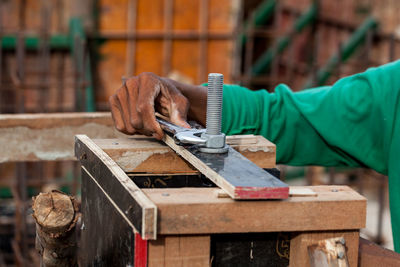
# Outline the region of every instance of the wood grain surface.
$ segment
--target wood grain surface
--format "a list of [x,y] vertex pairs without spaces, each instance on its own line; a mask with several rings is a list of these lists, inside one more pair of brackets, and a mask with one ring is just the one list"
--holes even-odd
[[141,189],[158,208],[158,234],[195,234],[218,233],[263,232],[272,232],[346,230],[350,229],[357,230],[365,227],[366,211],[366,199],[347,186],[316,186],[311,188],[316,192],[317,196],[290,197],[286,200],[262,201],[236,201],[229,198],[218,198],[214,188],[147,189]]

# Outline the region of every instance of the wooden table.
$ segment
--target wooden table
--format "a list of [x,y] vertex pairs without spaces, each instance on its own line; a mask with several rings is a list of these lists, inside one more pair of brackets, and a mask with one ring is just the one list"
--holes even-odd
[[[336,237],[344,237],[349,265],[357,267],[359,239],[359,229],[365,227],[366,211],[366,199],[347,186],[291,187],[292,192],[310,188],[317,195],[295,194],[285,200],[237,201],[221,196],[219,188],[214,187],[191,166],[163,144],[148,138],[112,139],[92,140],[82,135],[75,138],[75,154],[82,164],[82,210],[83,216],[81,265],[119,266],[207,266],[211,263],[215,266],[268,266],[270,262],[278,266],[309,266],[308,247],[324,239]],[[271,171],[275,166],[275,146],[263,138],[257,137],[257,143],[236,142],[236,148],[250,158],[258,165]]]

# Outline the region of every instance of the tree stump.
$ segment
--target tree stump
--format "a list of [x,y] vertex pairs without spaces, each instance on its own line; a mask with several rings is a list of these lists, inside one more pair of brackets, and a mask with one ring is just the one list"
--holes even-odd
[[41,266],[49,267],[54,266],[77,266],[77,256],[76,258],[77,240],[75,230],[76,223],[79,217],[78,212],[78,206],[74,198],[54,189],[53,191],[46,193],[41,193],[36,197],[33,198],[33,216],[36,222],[36,248],[41,256]]

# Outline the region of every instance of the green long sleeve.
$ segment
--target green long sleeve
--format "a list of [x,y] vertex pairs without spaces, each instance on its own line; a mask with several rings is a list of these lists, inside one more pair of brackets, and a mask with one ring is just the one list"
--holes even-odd
[[264,90],[258,91],[252,91],[236,85],[224,85],[223,116],[222,130],[227,134],[243,134],[250,133],[262,135],[277,145],[277,162],[292,165],[351,166],[369,167],[381,173],[389,175],[390,201],[394,241],[396,251],[400,251],[400,169],[400,161],[397,155],[400,151],[400,60],[377,68],[372,68],[363,73],[341,79],[332,86],[317,88],[296,93],[292,92],[287,86],[282,84],[277,86],[274,93],[269,93]]

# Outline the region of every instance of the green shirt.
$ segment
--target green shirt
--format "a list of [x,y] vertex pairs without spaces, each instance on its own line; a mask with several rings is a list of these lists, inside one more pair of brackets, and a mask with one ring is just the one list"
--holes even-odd
[[370,69],[365,72],[341,79],[332,86],[322,87],[295,93],[283,84],[277,86],[274,93],[269,93],[264,90],[254,91],[235,85],[224,85],[222,131],[229,135],[250,133],[262,135],[277,145],[277,162],[290,165],[309,165],[367,167],[389,176],[389,189],[392,227],[395,250],[400,253],[400,117],[400,60],[396,62]]

